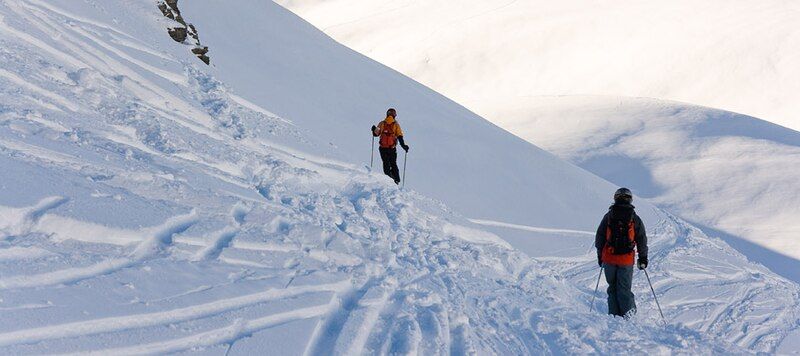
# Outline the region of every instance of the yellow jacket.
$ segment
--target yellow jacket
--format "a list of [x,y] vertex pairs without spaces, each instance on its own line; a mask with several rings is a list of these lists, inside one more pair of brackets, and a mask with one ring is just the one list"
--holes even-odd
[[381,147],[396,147],[397,142],[396,137],[403,137],[403,132],[399,124],[392,116],[388,116],[385,120],[381,121],[376,127],[376,130],[373,132],[374,136],[381,136],[385,125],[392,125],[393,127],[391,135],[392,136],[392,145],[383,144],[383,138],[381,141]]

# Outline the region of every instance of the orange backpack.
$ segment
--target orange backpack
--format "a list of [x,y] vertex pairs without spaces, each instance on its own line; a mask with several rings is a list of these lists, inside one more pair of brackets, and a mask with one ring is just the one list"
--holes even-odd
[[379,143],[381,148],[392,148],[396,146],[395,126],[396,124],[395,122],[391,123],[383,122],[381,126],[381,131]]

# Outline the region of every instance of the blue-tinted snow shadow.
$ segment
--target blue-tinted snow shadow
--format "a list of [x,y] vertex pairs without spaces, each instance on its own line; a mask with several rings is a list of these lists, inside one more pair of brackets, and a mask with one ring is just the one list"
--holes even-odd
[[761,264],[768,268],[775,273],[784,277],[796,283],[800,283],[800,260],[782,254],[758,245],[742,238],[701,224],[696,222],[691,223],[701,229],[706,235],[720,238],[733,248],[743,254],[750,260]]
[[637,196],[648,198],[659,196],[664,193],[664,189],[656,184],[649,168],[644,165],[640,160],[623,155],[599,155],[588,158],[576,165],[603,178],[610,182],[631,188]]
[[713,114],[709,114],[707,120],[703,120],[697,124],[692,132],[694,137],[700,138],[707,137],[721,137],[732,136],[745,137],[762,140],[767,140],[786,145],[800,147],[800,132],[750,116],[724,111],[714,111]]

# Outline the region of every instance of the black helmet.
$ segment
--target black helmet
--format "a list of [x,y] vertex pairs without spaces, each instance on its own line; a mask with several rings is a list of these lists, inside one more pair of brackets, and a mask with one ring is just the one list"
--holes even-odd
[[627,188],[622,187],[624,188],[619,188],[614,194],[614,201],[617,202],[627,203],[629,204],[631,203],[633,199],[632,192]]
[[393,108],[389,108],[387,111],[387,116],[396,117],[396,110]]

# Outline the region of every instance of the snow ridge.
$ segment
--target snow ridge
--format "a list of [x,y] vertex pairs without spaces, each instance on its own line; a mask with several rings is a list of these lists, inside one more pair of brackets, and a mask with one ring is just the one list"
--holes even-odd
[[[59,253],[27,261],[1,262],[0,295],[4,316],[0,322],[0,352],[11,354],[50,353],[140,354],[182,352],[305,354],[486,354],[611,353],[622,348],[643,352],[729,353],[774,352],[797,330],[798,288],[679,220],[660,212],[653,247],[653,276],[670,324],[666,329],[657,323],[639,278],[636,287],[642,311],[631,323],[587,312],[597,268],[591,253],[570,258],[532,259],[435,200],[397,187],[384,176],[354,164],[304,153],[302,148],[320,144],[288,121],[241,102],[210,71],[181,60],[187,55],[167,38],[150,44],[138,40],[164,31],[151,25],[153,5],[111,0],[102,4],[107,11],[122,11],[144,24],[116,31],[72,13],[100,16],[87,4],[71,2],[72,12],[34,2],[12,0],[0,3],[4,29],[32,25],[32,34],[3,37],[2,68],[74,104],[79,112],[68,112],[38,91],[6,81],[0,87],[0,150],[3,228],[2,249],[35,247]],[[119,55],[117,50],[186,77],[184,86]],[[785,307],[773,307],[765,300],[780,300]],[[553,234],[576,233],[538,229]],[[708,296],[706,303],[690,299]],[[699,289],[705,294],[682,294]]]

